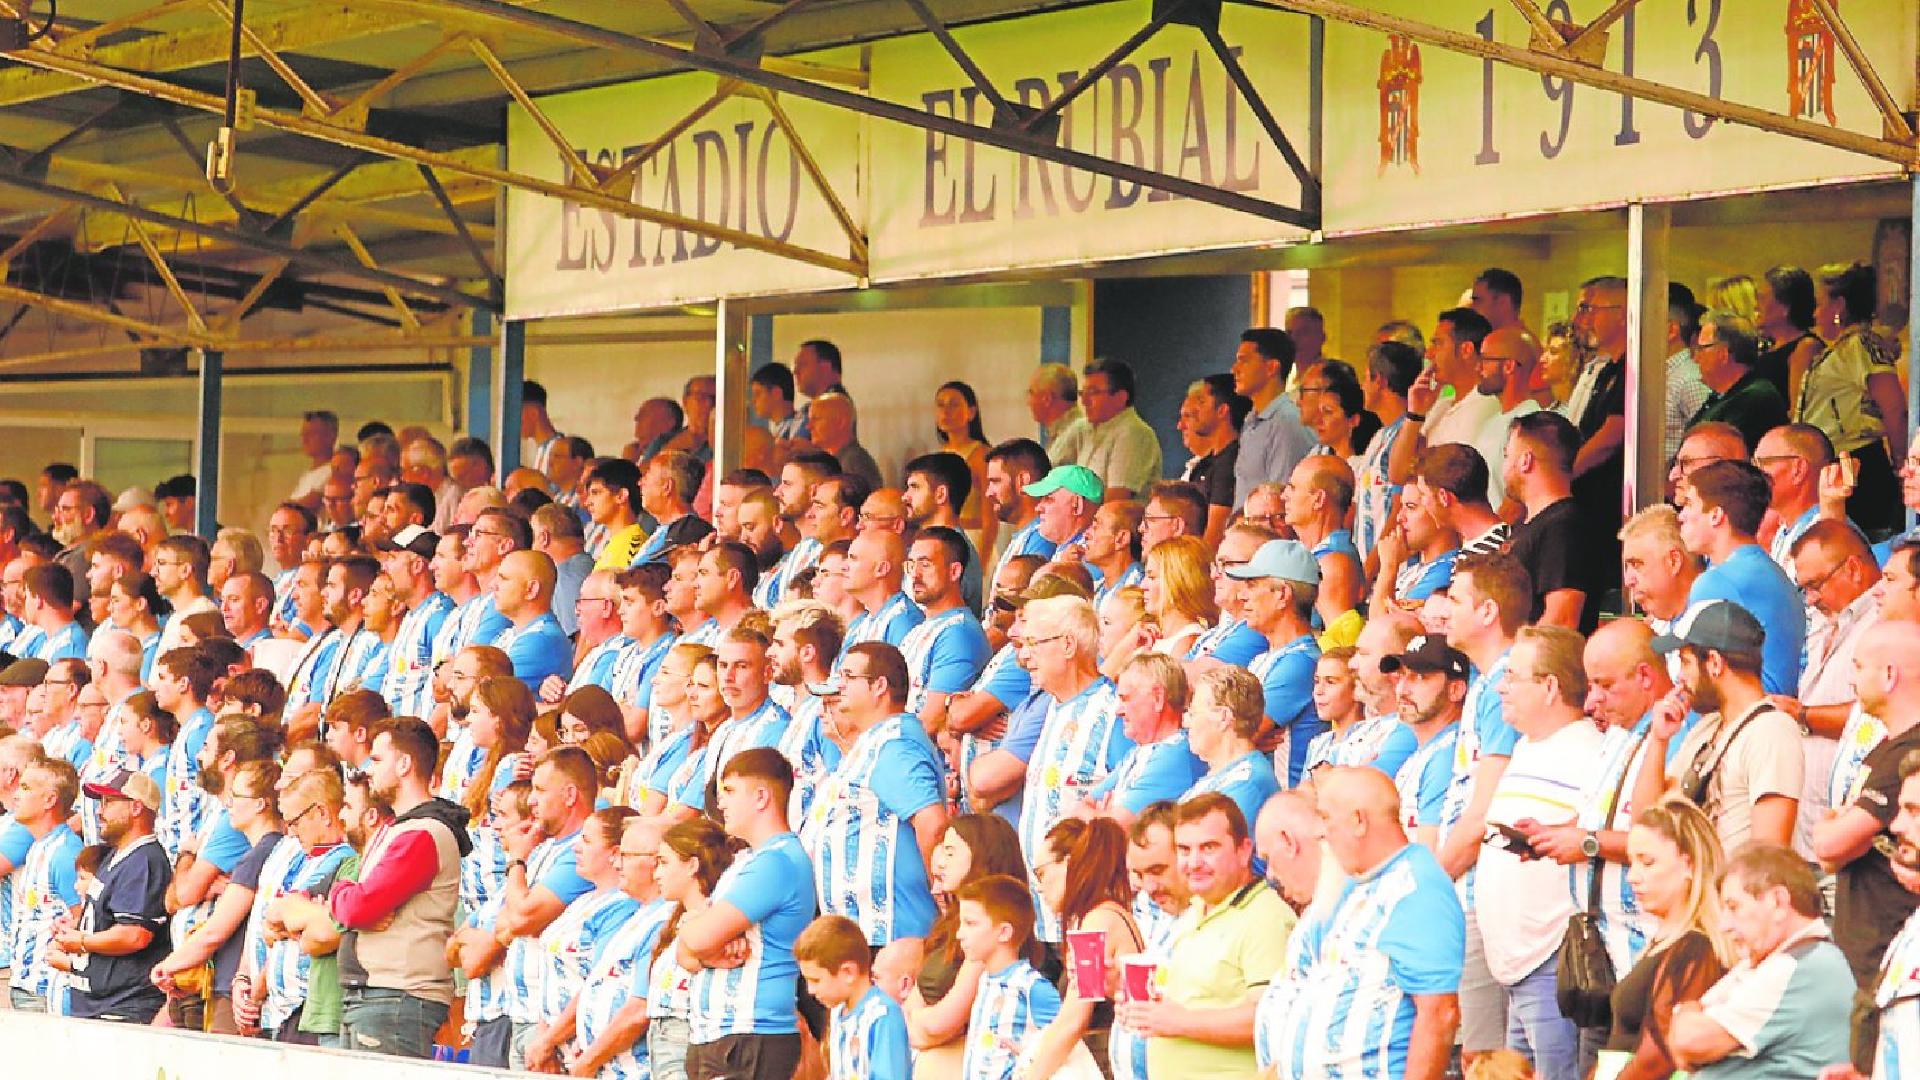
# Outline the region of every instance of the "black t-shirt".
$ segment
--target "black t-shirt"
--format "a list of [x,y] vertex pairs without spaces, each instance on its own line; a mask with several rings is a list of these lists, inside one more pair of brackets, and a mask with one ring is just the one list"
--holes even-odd
[[1234,504],[1235,484],[1234,476],[1240,444],[1237,439],[1226,447],[1194,462],[1189,480],[1202,488],[1205,493],[1208,505],[1232,508]]
[[1585,596],[1580,631],[1589,634],[1596,625],[1600,598],[1593,582],[1593,570],[1597,559],[1591,544],[1592,528],[1587,526],[1581,506],[1570,496],[1552,504],[1513,528],[1508,550],[1531,574],[1534,598],[1531,618],[1537,620],[1542,613],[1544,599],[1549,593],[1564,589],[1580,590]]
[[1899,764],[1909,751],[1920,748],[1920,726],[1885,741],[1869,753],[1861,764],[1867,778],[1853,806],[1871,814],[1882,827],[1868,851],[1840,868],[1836,874],[1838,887],[1833,932],[1835,942],[1846,956],[1860,986],[1873,986],[1885,951],[1920,899],[1903,887],[1892,874],[1886,852],[1892,841],[1886,829],[1896,815],[1900,787]]
[[[276,831],[265,835],[235,865],[230,877],[229,887],[239,887],[257,893],[263,867],[284,834]],[[220,996],[229,993],[234,976],[237,972],[247,934],[248,922],[243,920],[214,953],[214,992]]]
[[171,952],[165,896],[173,872],[159,843],[147,837],[132,848],[113,854],[98,876],[99,900],[90,907],[90,917],[83,929],[97,934],[125,924],[148,929],[153,935],[146,948],[125,956],[89,955],[84,977],[69,998],[70,1013],[83,1019],[112,1015],[145,1023],[165,1004],[164,994],[149,982],[149,972]]

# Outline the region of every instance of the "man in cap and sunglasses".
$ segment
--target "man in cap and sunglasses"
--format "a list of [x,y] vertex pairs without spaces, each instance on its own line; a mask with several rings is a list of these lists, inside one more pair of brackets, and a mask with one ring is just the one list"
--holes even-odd
[[75,975],[67,1001],[69,1015],[146,1025],[166,1003],[165,995],[149,980],[150,970],[170,952],[166,898],[172,866],[153,833],[162,793],[152,777],[123,767],[83,789],[86,797],[100,801],[101,838],[114,849],[99,870],[97,891],[74,926],[55,935],[50,961]]

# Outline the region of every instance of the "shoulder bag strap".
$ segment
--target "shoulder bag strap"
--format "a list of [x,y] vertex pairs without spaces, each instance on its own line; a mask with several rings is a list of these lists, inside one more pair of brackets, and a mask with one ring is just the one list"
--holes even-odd
[[[1627,781],[1633,771],[1632,766],[1634,758],[1645,744],[1647,734],[1638,737],[1633,747],[1625,754],[1620,777],[1616,782],[1611,801],[1607,805],[1607,819],[1600,824],[1604,825],[1610,824]],[[1600,906],[1600,892],[1605,860],[1603,855],[1597,855],[1591,860],[1587,910],[1589,916],[1598,917]],[[1595,829],[1596,841],[1599,830]]]

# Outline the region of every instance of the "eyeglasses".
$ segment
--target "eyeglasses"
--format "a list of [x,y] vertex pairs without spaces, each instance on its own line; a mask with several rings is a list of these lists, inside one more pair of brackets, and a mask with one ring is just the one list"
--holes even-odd
[[837,672],[835,678],[840,681],[864,680],[869,682],[876,681],[882,677],[872,674],[843,671]]
[[1674,466],[1683,476],[1707,465],[1733,459],[1715,455],[1709,455],[1689,456],[1683,455],[1675,458]]
[[1043,637],[1028,637],[1019,639],[1014,642],[1017,649],[1032,649],[1054,641],[1060,640],[1066,636],[1064,633]]
[[1819,591],[1842,569],[1847,565],[1848,559],[1842,559],[1824,573],[1811,581],[1799,584],[1798,587],[1803,594],[1811,594]]
[[1298,393],[1303,396],[1308,394],[1331,393],[1334,389],[1331,385],[1325,384],[1311,386],[1303,384],[1298,387]]
[[576,606],[592,603],[604,603],[610,605],[614,605],[618,603],[617,599],[606,597],[591,597],[582,595],[576,598]]
[[611,854],[614,862],[621,863],[631,860],[646,860],[657,864],[660,856],[655,852],[644,852],[621,850],[617,850]]
[[1211,565],[1211,572],[1216,575],[1222,575],[1232,568],[1246,565],[1249,560],[1215,560]]
[[290,829],[311,812],[319,808],[322,804],[316,802],[308,805],[303,809],[296,813],[287,817],[284,822],[285,826]]
[[1752,458],[1752,464],[1763,468],[1771,464],[1806,460],[1798,455],[1787,454],[1775,455],[1756,456]]
[[1575,309],[1576,313],[1590,314],[1597,311],[1610,310],[1622,310],[1627,305],[1621,304],[1594,304],[1586,302],[1580,302]]

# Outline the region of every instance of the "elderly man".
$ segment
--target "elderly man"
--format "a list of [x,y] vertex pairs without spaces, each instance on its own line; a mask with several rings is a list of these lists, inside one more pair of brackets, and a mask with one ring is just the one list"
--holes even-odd
[[1312,556],[1299,540],[1272,540],[1261,546],[1247,563],[1226,569],[1226,574],[1241,583],[1241,599],[1247,624],[1264,637],[1267,648],[1247,667],[1262,683],[1266,719],[1279,734],[1279,745],[1286,748],[1274,764],[1283,788],[1298,784],[1305,766],[1308,743],[1327,728],[1312,705],[1313,678],[1320,652],[1310,621],[1321,576]]
[[1067,464],[1054,466],[1042,479],[1025,487],[1022,492],[1036,500],[1038,533],[1057,550],[1077,544],[1083,539],[1101,504],[1106,490],[1100,478],[1085,466]]
[[[1121,726],[1115,685],[1098,672],[1098,624],[1090,602],[1067,597],[1027,602],[1021,614],[1019,659],[1047,700],[1037,741],[1028,760],[1019,832],[1023,854],[1029,867],[1044,859],[1046,833],[1061,819],[1074,811],[1087,790],[1102,781],[1132,747]],[[1062,932],[1057,917],[1042,912],[1037,932],[1042,940],[1059,941]]]
[[1790,577],[1793,572],[1793,545],[1821,516],[1819,492],[1821,472],[1835,460],[1831,442],[1819,428],[1806,424],[1790,424],[1773,429],[1761,438],[1753,453],[1752,464],[1766,474],[1772,491],[1762,532],[1771,531],[1767,552]]
[[1046,363],[1039,366],[1029,380],[1027,401],[1031,416],[1041,429],[1041,444],[1050,446],[1069,428],[1085,416],[1078,400],[1078,383],[1070,368],[1060,363]]
[[1878,582],[1870,549],[1850,523],[1820,519],[1799,535],[1789,553],[1793,574],[1809,609],[1806,662],[1795,694],[1777,700],[1801,721],[1807,770],[1796,848],[1808,855],[1807,831],[1823,818],[1829,805],[1844,805],[1845,792],[1838,792],[1839,804],[1830,803],[1830,778],[1840,769],[1851,774],[1868,748],[1857,739],[1847,746],[1847,761],[1837,763],[1838,742],[1855,714],[1855,652],[1861,640],[1883,617],[1875,586]]
[[1826,1066],[1848,1061],[1849,1010],[1855,986],[1844,956],[1830,939],[1813,870],[1791,851],[1777,845],[1754,844],[1732,855],[1720,885],[1728,932],[1743,949],[1742,960],[1698,1000],[1674,1005],[1667,1036],[1671,1058],[1697,1080],[1781,1080],[1818,1076]]
[[[1316,779],[1316,801],[1328,851],[1350,879],[1325,909],[1312,908],[1294,932],[1299,938],[1289,950],[1293,960],[1262,998],[1254,1036],[1260,1064],[1286,1080],[1309,1080],[1334,1075],[1388,1076],[1436,1080],[1445,1075],[1459,1017],[1458,997],[1464,947],[1464,917],[1451,881],[1425,846],[1410,843],[1400,826],[1393,782],[1372,768],[1331,767]],[[1349,959],[1364,952],[1382,958],[1378,979],[1356,979]]]
[[856,409],[853,400],[843,391],[830,391],[814,398],[808,408],[810,438],[815,448],[834,455],[843,471],[862,477],[872,489],[884,485],[882,472],[872,456],[858,441]]
[[1769,431],[1788,422],[1790,412],[1779,388],[1755,370],[1760,356],[1759,340],[1752,324],[1740,316],[1712,310],[1702,317],[1700,332],[1692,353],[1701,379],[1710,394],[1686,424],[1689,429],[1710,422],[1733,425],[1751,447],[1757,447],[1762,437]]
[[1073,464],[1085,466],[1101,479],[1109,496],[1129,500],[1161,477],[1161,451],[1158,436],[1135,409],[1135,381],[1132,367],[1120,361],[1100,361],[1087,366],[1081,392],[1085,415],[1067,427],[1049,447],[1049,455],[1056,465]]
[[[656,558],[671,548],[699,542],[714,531],[712,526],[693,512],[693,501],[705,468],[693,455],[677,451],[665,451],[649,461],[640,477],[640,506],[659,524],[634,553],[628,566],[636,566]],[[600,565],[606,565],[604,553]]]

